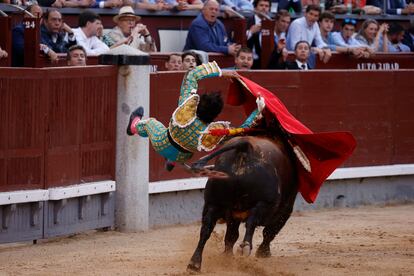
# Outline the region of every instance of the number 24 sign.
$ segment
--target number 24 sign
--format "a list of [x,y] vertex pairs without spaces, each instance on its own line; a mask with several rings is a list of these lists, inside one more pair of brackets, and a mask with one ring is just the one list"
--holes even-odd
[[26,29],[35,28],[35,21],[25,21],[24,24]]

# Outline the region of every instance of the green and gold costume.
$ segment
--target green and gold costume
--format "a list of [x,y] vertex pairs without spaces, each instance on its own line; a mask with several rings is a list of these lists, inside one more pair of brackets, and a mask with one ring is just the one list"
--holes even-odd
[[[196,114],[200,97],[197,93],[198,85],[198,81],[205,78],[221,76],[222,72],[216,62],[211,62],[198,66],[187,73],[184,78],[181,87],[178,107],[174,112],[167,128],[160,122],[153,118],[139,121],[136,127],[138,135],[149,138],[154,150],[170,161],[174,161],[183,162],[191,158],[194,152],[199,151],[211,151],[226,137],[214,136],[207,134],[208,129],[222,128],[221,129],[229,128],[230,123],[223,121],[214,122],[207,124],[200,120]],[[241,127],[251,127],[260,113],[256,108],[250,115],[242,125]]]

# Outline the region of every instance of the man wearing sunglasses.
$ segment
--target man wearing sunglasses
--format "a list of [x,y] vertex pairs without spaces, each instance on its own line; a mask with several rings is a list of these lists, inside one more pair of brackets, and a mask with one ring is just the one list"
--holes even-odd
[[355,19],[353,19],[347,18],[343,20],[341,30],[340,32],[336,32],[332,34],[333,42],[334,40],[335,45],[339,46],[348,47],[355,47],[360,46],[358,42],[354,37],[355,32],[357,23]]
[[[347,54],[351,54],[356,57],[359,58],[365,57],[366,58],[370,56],[370,52],[368,47],[362,45],[356,46],[351,46],[347,45],[341,46],[336,44],[334,39],[334,35],[338,34],[333,32],[332,31],[335,24],[335,15],[328,11],[324,11],[321,15],[319,22],[320,29],[322,38],[331,50],[340,53]],[[359,42],[352,38],[355,42],[359,44]],[[341,32],[339,34],[342,40]]]

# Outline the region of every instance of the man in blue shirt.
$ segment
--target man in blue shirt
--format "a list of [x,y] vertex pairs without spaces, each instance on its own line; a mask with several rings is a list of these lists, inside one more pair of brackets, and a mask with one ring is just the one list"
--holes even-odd
[[388,39],[386,40],[387,42],[387,47],[384,47],[382,40],[381,39],[379,48],[386,52],[388,49],[388,52],[396,53],[401,52],[410,52],[410,48],[406,45],[402,43],[402,41],[404,37],[404,30],[402,26],[397,23],[391,23],[389,27],[387,35]]
[[201,13],[192,22],[189,29],[184,50],[201,50],[207,52],[217,52],[234,56],[241,46],[237,44],[231,44],[229,40],[223,23],[219,20],[217,18],[219,14],[219,3],[215,0],[207,0],[205,3]]
[[354,37],[355,32],[357,23],[355,19],[347,18],[345,18],[342,23],[341,31],[332,33],[332,38],[334,42],[335,45],[345,47],[355,47],[360,46],[360,44]]
[[312,51],[318,54],[319,58],[324,62],[327,63],[331,56],[331,51],[326,43],[322,40],[321,34],[318,23],[317,24],[321,11],[320,6],[311,4],[307,6],[304,16],[297,19],[293,21],[290,25],[288,32],[287,39],[287,50],[294,50],[296,44],[300,41],[307,41],[309,45],[314,45],[317,47],[312,47]]

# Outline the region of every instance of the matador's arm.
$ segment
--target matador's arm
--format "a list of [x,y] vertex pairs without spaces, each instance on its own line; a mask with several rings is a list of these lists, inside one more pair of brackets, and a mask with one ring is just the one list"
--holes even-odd
[[215,61],[207,63],[198,66],[192,70],[187,73],[184,77],[181,87],[179,101],[178,105],[180,106],[187,98],[193,94],[197,94],[198,85],[198,81],[205,78],[222,76],[222,72],[220,68]]

